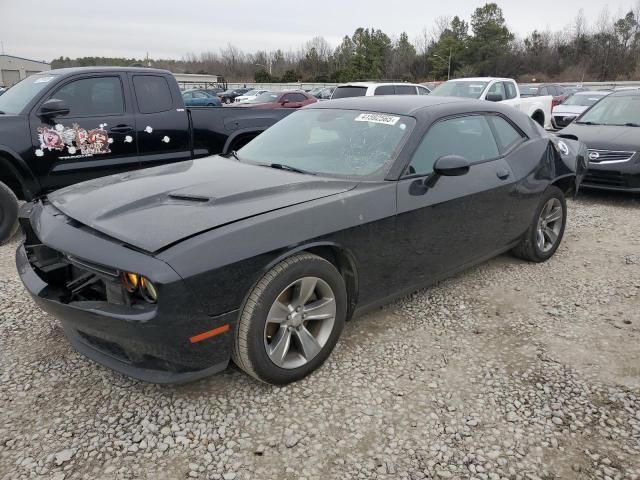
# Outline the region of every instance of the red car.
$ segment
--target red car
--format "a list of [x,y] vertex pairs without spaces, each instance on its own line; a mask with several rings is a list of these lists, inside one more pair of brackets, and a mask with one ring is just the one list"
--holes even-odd
[[246,102],[243,102],[233,107],[260,108],[299,108],[318,101],[315,97],[304,92],[294,91],[289,91],[287,92],[266,92]]

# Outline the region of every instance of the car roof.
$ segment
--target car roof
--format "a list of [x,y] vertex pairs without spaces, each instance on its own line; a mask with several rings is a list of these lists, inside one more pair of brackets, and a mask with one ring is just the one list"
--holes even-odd
[[419,84],[397,81],[399,82],[351,82],[339,85],[337,87],[366,87],[377,86],[396,85],[419,86],[424,86]]
[[609,96],[615,97],[634,96],[640,96],[640,89],[630,89],[626,90],[619,90],[609,94]]
[[462,78],[456,79],[447,80],[451,82],[468,81],[482,81],[486,82],[495,80],[500,81],[512,81],[514,80],[510,78],[496,77],[470,77],[466,78]]
[[412,116],[421,110],[438,105],[449,104],[463,104],[468,103],[470,107],[479,106],[484,110],[493,105],[489,102],[467,99],[456,97],[439,97],[424,95],[382,95],[384,96],[356,97],[350,97],[315,103],[304,108],[307,109],[313,108],[330,109],[332,108],[337,109],[370,111],[391,114]]
[[80,73],[90,73],[94,72],[98,73],[105,72],[122,72],[143,73],[172,74],[167,70],[142,67],[124,67],[102,66],[97,66],[95,67],[72,67],[50,70],[38,73],[35,75],[66,75]]

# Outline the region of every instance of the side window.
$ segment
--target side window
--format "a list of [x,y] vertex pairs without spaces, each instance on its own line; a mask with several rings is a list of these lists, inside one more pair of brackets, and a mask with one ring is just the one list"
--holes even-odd
[[188,93],[184,93],[183,96],[184,99],[192,99],[193,97],[193,93],[191,92],[186,92]]
[[164,77],[155,75],[133,75],[133,81],[138,108],[141,114],[146,114],[157,113],[167,111],[173,109],[173,101],[169,85]]
[[408,173],[413,174],[430,174],[433,170],[433,166],[437,159],[445,155],[458,155],[463,157],[473,164],[498,157],[499,153],[497,145],[493,136],[486,117],[479,115],[458,117],[440,121],[432,125],[422,140],[411,161]]
[[544,86],[546,87],[542,87],[539,91],[539,96],[546,96],[551,94],[549,91],[548,87]]
[[124,100],[121,82],[119,77],[95,77],[73,81],[63,86],[49,97],[64,100],[68,105],[70,110],[69,117],[95,116],[114,115],[125,113]]
[[193,94],[194,98],[208,98],[208,96],[202,92],[194,92]]
[[512,99],[517,97],[517,93],[515,84],[511,82],[504,82],[504,85],[506,93],[506,99]]
[[416,95],[416,87],[411,85],[396,85],[395,88],[395,94],[400,95]]
[[490,116],[489,121],[493,124],[495,135],[501,151],[503,153],[509,150],[517,144],[521,142],[524,138],[521,133],[506,120],[499,116]]
[[293,93],[291,94],[290,95],[290,100],[294,102],[303,102],[307,100],[307,99],[303,94],[297,93]]
[[497,82],[492,85],[487,93],[488,94],[497,94],[502,96],[502,100],[506,98],[506,93],[505,91],[503,82]]
[[375,90],[374,96],[375,95],[393,95],[395,94],[395,90],[393,85],[384,85],[382,86],[378,86]]
[[418,95],[427,95],[431,92],[425,87],[419,86],[417,87],[418,93]]

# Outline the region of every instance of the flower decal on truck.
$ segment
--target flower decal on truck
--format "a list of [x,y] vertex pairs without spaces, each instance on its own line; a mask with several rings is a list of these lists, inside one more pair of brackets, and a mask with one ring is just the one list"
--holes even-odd
[[98,154],[106,154],[111,152],[110,145],[113,141],[105,128],[107,124],[100,124],[98,128],[87,130],[74,123],[71,127],[65,127],[59,124],[53,128],[45,126],[38,128],[38,136],[40,144],[40,148],[36,150],[36,156],[43,156],[45,151],[63,151],[66,147],[68,154],[73,155],[80,154],[86,156],[90,156]]

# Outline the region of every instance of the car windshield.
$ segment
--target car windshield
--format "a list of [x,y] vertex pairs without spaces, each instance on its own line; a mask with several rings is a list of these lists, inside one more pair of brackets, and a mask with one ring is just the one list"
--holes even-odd
[[249,100],[250,103],[268,103],[275,102],[279,96],[279,94],[275,92],[266,92],[256,96]]
[[489,82],[479,81],[449,81],[441,84],[432,91],[430,95],[435,96],[443,96],[462,97],[479,99]]
[[365,96],[367,91],[367,87],[359,86],[338,86],[335,90],[332,97],[334,99],[345,98],[352,97]]
[[300,111],[286,117],[271,127],[242,148],[238,153],[241,161],[266,165],[277,164],[284,165],[312,173],[349,177],[360,177],[369,176],[388,168],[395,159],[404,141],[416,122],[412,117],[350,110],[328,109],[310,109]]
[[564,101],[562,105],[571,106],[590,106],[594,104],[605,95],[589,94],[574,94],[569,97]]
[[255,96],[259,94],[259,91],[254,89],[255,90],[250,90],[243,94],[245,96]]
[[578,118],[577,123],[588,123],[606,125],[640,125],[640,96],[636,95],[627,95],[623,96],[609,96],[604,98]]
[[53,74],[37,74],[29,77],[23,80],[4,92],[0,97],[0,111],[9,114],[16,114],[21,113],[31,100],[50,84],[57,76]]
[[519,85],[519,87],[520,95],[524,97],[531,96],[537,96],[539,91],[539,86],[521,85]]

